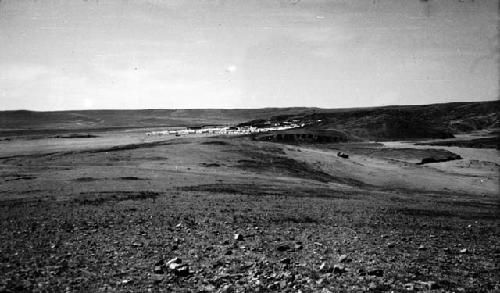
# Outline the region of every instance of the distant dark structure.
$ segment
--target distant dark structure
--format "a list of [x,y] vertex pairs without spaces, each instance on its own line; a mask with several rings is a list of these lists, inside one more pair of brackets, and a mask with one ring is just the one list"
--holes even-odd
[[293,143],[334,143],[347,142],[348,138],[346,134],[342,132],[338,131],[315,131],[300,129],[292,130],[278,131],[260,134],[255,137],[258,140],[262,140],[278,142]]
[[349,158],[349,155],[345,153],[341,152],[339,152],[338,151],[337,156],[342,158],[347,159]]

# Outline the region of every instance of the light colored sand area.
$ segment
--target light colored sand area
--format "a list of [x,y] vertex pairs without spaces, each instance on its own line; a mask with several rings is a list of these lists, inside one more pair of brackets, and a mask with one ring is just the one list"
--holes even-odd
[[[30,139],[22,138],[0,141],[0,158],[23,155],[44,154],[57,152],[89,150],[107,147],[120,146],[131,144],[145,143],[170,140],[178,138],[172,135],[158,135],[146,136],[146,130],[125,130],[123,131],[115,131],[96,133],[98,137],[90,138],[46,138]],[[205,134],[197,134],[188,136],[194,138],[209,136]]]
[[[499,192],[498,179],[498,168],[486,164],[459,168],[458,165],[466,164],[471,161],[465,155],[467,151],[460,154],[466,159],[457,161],[420,165],[406,163],[357,155],[350,155],[349,159],[344,159],[337,157],[336,152],[312,148],[301,147],[298,153],[298,158],[316,166],[329,173],[337,176],[353,178],[369,184],[391,188],[432,191],[453,191],[464,193],[495,195]],[[491,156],[491,150],[479,149],[474,149],[475,158],[482,157],[477,154],[484,151],[485,155],[482,158]],[[405,144],[400,144],[401,148],[410,146]],[[456,168],[463,171],[460,173],[456,172]]]
[[[239,167],[241,160],[258,160],[252,152],[265,152],[262,158],[266,158],[266,149],[283,150],[284,154],[279,152],[275,155],[284,156],[299,162],[304,162],[314,170],[322,171],[334,177],[354,179],[381,189],[409,192],[440,192],[486,196],[487,202],[498,194],[498,157],[495,150],[420,146],[404,143],[389,143],[387,147],[416,148],[435,148],[446,149],[461,155],[464,159],[450,162],[421,165],[395,160],[353,154],[347,159],[338,158],[336,150],[327,150],[314,147],[294,146],[232,138],[216,138],[225,144],[219,145],[202,144],[206,139],[193,137],[189,139],[182,138],[174,144],[132,149],[115,152],[79,153],[78,151],[134,143],[140,143],[172,139],[168,137],[154,137],[147,141],[137,133],[112,133],[98,141],[94,139],[55,139],[42,152],[51,153],[57,151],[77,151],[69,154],[9,159],[4,161],[0,168],[1,174],[0,197],[60,196],[85,192],[133,190],[148,190],[163,191],[185,186],[220,183],[241,184],[251,183],[260,184],[294,184],[298,186],[327,187],[333,190],[363,190],[363,186],[350,186],[332,182],[323,182],[294,175],[281,168],[266,167],[261,170]],[[36,142],[16,152],[15,146],[25,143],[12,141],[5,153],[28,154],[37,153]],[[26,174],[34,179],[21,179]],[[123,177],[138,177],[133,179]]]

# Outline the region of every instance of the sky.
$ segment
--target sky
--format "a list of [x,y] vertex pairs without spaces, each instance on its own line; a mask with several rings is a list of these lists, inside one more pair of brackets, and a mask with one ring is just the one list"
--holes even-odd
[[477,101],[499,99],[499,0],[182,0],[0,0],[0,110],[24,109],[44,111],[80,109],[233,108],[289,107],[298,106],[336,108],[405,104],[422,104],[459,101]]

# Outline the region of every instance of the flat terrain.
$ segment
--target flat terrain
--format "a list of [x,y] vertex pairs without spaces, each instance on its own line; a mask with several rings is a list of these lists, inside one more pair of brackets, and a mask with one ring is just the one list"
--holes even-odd
[[[500,291],[499,160],[496,149],[417,145],[409,142],[316,144],[284,144],[254,140],[249,137],[146,137],[141,129],[92,131],[93,137],[11,137],[0,144],[0,292],[30,291],[133,292],[306,292],[370,291],[495,292]],[[447,160],[437,163],[421,164],[427,157]],[[336,156],[340,150],[350,156],[346,159]],[[451,155],[459,155],[461,159],[447,159]]]

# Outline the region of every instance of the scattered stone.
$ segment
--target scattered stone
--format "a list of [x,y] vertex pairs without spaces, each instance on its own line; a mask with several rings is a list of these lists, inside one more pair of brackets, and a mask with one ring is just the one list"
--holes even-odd
[[154,273],[158,274],[162,274],[163,273],[163,269],[162,266],[158,265],[157,264],[154,268]]
[[234,285],[227,284],[223,286],[218,292],[223,293],[230,293],[235,292],[235,290],[233,286]]
[[406,291],[413,291],[415,290],[414,285],[413,283],[406,283],[408,284],[404,284],[403,286]]
[[346,255],[344,254],[339,257],[339,262],[341,263],[345,263],[350,262],[353,260],[351,259]]
[[291,259],[289,258],[284,258],[280,260],[280,263],[286,264],[290,264],[291,263]]
[[372,276],[381,277],[384,275],[384,271],[381,269],[373,269],[369,271],[368,270],[368,275]]
[[169,265],[173,263],[177,263],[178,264],[182,263],[182,260],[180,258],[176,257],[172,259],[167,262],[167,265]]
[[342,274],[342,273],[346,272],[346,270],[345,266],[340,264],[335,264],[333,268],[333,272],[337,274]]
[[333,269],[325,262],[323,262],[320,266],[319,268],[320,272],[324,273],[328,273],[333,271]]
[[214,285],[210,284],[202,286],[200,291],[203,292],[213,292],[217,289],[216,288]]
[[234,240],[239,241],[243,241],[244,239],[244,237],[240,234],[234,234]]
[[189,267],[185,264],[175,270],[175,274],[179,276],[183,276],[184,277],[189,275],[190,274]]
[[280,245],[276,248],[278,252],[279,251],[282,252],[290,250],[290,247],[288,245],[284,244]]
[[437,283],[433,281],[428,281],[423,283],[425,284],[425,285],[428,290],[434,290],[439,289],[439,287]]
[[281,280],[280,282],[279,280],[279,285],[280,289],[285,289],[287,287],[287,283],[286,280]]
[[183,266],[183,264],[177,263],[172,263],[168,264],[169,269],[174,271],[177,270]]
[[159,274],[155,273],[151,275],[151,277],[154,283],[160,283],[164,280],[164,276],[161,274]]

